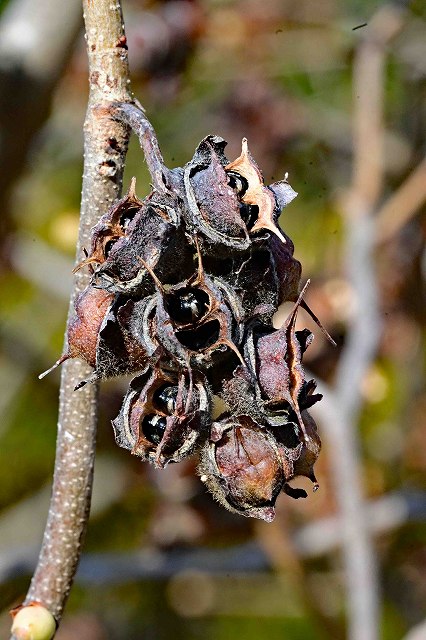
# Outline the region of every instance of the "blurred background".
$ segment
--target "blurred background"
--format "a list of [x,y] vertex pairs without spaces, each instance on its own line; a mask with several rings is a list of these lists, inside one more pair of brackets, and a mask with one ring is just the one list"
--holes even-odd
[[[276,522],[269,524],[232,515],[214,503],[195,474],[195,459],[158,472],[115,446],[110,420],[117,415],[128,380],[103,383],[93,506],[83,558],[57,639],[113,640],[222,639],[314,640],[426,638],[426,442],[425,340],[426,60],[426,5],[420,0],[396,4],[367,0],[123,0],[133,89],[156,129],[167,165],[183,167],[202,138],[211,132],[228,139],[227,157],[236,158],[245,135],[268,184],[289,173],[289,182],[300,195],[282,214],[281,225],[294,242],[305,278],[312,278],[307,300],[339,345],[334,350],[307,316],[301,313],[299,322],[317,334],[305,362],[326,395],[315,414],[324,448],[315,468],[321,489],[313,495],[308,482],[297,482],[310,493],[306,501],[279,497]],[[0,18],[0,211],[0,623],[0,636],[6,638],[10,624],[7,610],[22,601],[36,560],[46,517],[54,459],[59,373],[36,379],[61,353],[77,234],[82,166],[82,129],[88,93],[87,64],[79,1],[69,0],[59,8],[55,0],[2,0]],[[149,193],[149,177],[136,140],[131,141],[124,187],[135,176],[140,197]]]

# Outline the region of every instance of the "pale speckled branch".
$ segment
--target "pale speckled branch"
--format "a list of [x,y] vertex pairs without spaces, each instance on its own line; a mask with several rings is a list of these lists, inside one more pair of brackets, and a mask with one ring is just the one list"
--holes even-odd
[[387,45],[403,26],[404,11],[402,7],[389,4],[381,7],[370,21],[363,40],[357,48],[354,64],[354,128],[353,137],[354,157],[351,186],[342,205],[342,214],[345,224],[346,250],[346,274],[353,291],[357,307],[349,325],[346,343],[339,362],[334,389],[326,389],[321,384],[318,389],[324,391],[324,401],[315,410],[320,419],[335,452],[331,460],[341,519],[342,543],[346,577],[348,620],[348,639],[353,640],[376,640],[379,636],[379,600],[376,558],[365,513],[359,455],[357,425],[361,404],[360,385],[375,356],[380,338],[381,325],[374,259],[376,240],[375,212],[383,191],[384,177],[383,154],[383,88]]
[[[78,562],[89,513],[96,437],[97,405],[97,385],[89,385],[74,393],[75,384],[92,373],[89,366],[78,360],[69,360],[62,367],[56,460],[51,502],[39,560],[25,602],[38,601],[48,608],[59,622],[70,590]],[[81,219],[76,261],[81,260],[82,249],[90,245],[90,230],[97,220],[120,195],[129,132],[123,125],[111,119],[105,110],[93,110],[96,105],[107,105],[112,101],[131,101],[127,51],[120,0],[83,0],[89,67],[90,94],[84,129],[84,167],[81,206]],[[71,296],[69,319],[73,316],[73,303],[77,295],[87,285],[89,274],[79,271],[76,276],[75,286]]]

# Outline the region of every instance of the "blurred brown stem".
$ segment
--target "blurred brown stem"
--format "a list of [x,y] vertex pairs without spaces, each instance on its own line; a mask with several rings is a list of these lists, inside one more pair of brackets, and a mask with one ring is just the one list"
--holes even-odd
[[254,527],[256,538],[266,556],[277,574],[288,575],[297,597],[303,601],[304,606],[322,631],[326,631],[332,640],[340,640],[344,638],[344,631],[341,621],[334,621],[331,617],[324,614],[321,608],[321,603],[317,602],[308,580],[308,572],[302,556],[297,549],[294,536],[289,535],[290,527],[288,521],[288,514],[282,510],[278,510],[274,522],[267,527],[256,521]]
[[342,539],[348,604],[348,639],[353,640],[376,640],[379,636],[379,600],[376,561],[372,540],[365,514],[357,429],[361,403],[361,383],[375,357],[380,337],[381,325],[374,259],[376,236],[374,217],[379,200],[382,196],[384,180],[383,149],[384,130],[383,119],[383,99],[387,45],[403,26],[403,8],[389,4],[381,7],[370,21],[363,40],[356,50],[353,74],[354,100],[353,163],[352,182],[342,206],[342,215],[345,223],[346,249],[345,257],[347,278],[353,292],[355,307],[348,329],[347,339],[338,365],[334,390],[328,389],[317,412],[336,453],[331,458],[335,478],[336,496],[341,514]]
[[401,185],[385,202],[377,214],[376,222],[377,226],[377,242],[381,243],[392,239],[400,230],[417,212],[426,200],[426,157],[419,164],[405,180]]
[[[82,390],[74,392],[75,385],[90,374],[90,368],[79,360],[69,360],[62,368],[56,458],[51,502],[39,560],[25,602],[37,601],[43,604],[59,621],[68,596],[79,560],[90,509],[97,417],[97,385],[88,385]],[[90,245],[90,229],[120,193],[129,132],[123,125],[109,118],[106,110],[94,110],[95,105],[108,105],[110,101],[131,101],[130,95],[127,50],[120,2],[107,0],[83,0],[89,67],[90,94],[84,129],[84,166],[79,237],[77,251],[77,261],[81,260],[82,248]],[[71,297],[68,319],[72,318],[74,299],[88,283],[89,275],[79,270]]]

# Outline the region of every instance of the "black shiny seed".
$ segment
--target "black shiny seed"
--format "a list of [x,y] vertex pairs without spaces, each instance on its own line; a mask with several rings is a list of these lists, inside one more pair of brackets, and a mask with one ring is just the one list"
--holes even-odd
[[294,448],[298,446],[300,442],[299,430],[296,423],[289,422],[288,424],[282,427],[281,432],[282,441],[284,445],[288,448]]
[[218,340],[220,333],[220,324],[218,320],[213,320],[206,323],[197,328],[189,330],[177,331],[175,334],[180,343],[192,351],[199,351],[207,348],[212,345]]
[[118,238],[113,238],[105,243],[104,248],[104,253],[105,259],[107,259],[111,251],[111,250],[115,244],[117,242]]
[[172,415],[175,409],[178,390],[178,386],[168,385],[167,384],[160,387],[154,392],[153,397],[153,401],[155,405],[158,410],[169,415]]
[[288,449],[295,449],[300,443],[300,437],[299,433],[300,431],[298,425],[293,422],[289,422],[279,427],[271,427],[271,433],[273,434],[280,444],[284,445]]
[[239,197],[242,197],[248,189],[248,181],[244,177],[239,174],[235,172],[229,171],[231,172],[227,172],[229,186],[234,190]]
[[144,417],[142,424],[142,430],[145,437],[152,443],[156,445],[160,443],[163,437],[166,427],[166,418],[155,414],[151,414]]
[[254,225],[258,217],[259,213],[259,207],[256,205],[251,205],[243,203],[240,203],[240,215],[246,225],[249,231]]
[[120,217],[120,226],[122,227],[123,231],[126,231],[131,221],[132,221],[136,214],[139,210],[140,209],[136,207],[132,207],[123,212],[123,213]]
[[172,320],[180,324],[195,324],[204,317],[209,308],[210,300],[208,294],[202,290],[193,288],[183,288],[167,296],[165,303],[166,309]]

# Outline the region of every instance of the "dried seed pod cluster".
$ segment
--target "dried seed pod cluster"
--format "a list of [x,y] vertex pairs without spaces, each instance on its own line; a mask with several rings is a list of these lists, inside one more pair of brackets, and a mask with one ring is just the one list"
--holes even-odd
[[[230,163],[223,153],[227,142],[216,136],[208,136],[200,143],[191,161],[185,167],[169,170],[164,164],[153,129],[138,105],[113,103],[108,114],[132,127],[139,137],[152,178],[152,192],[144,198],[137,197],[133,179],[127,194],[105,213],[93,229],[90,251],[77,268],[91,268],[91,282],[75,302],[76,314],[68,329],[68,350],[56,364],[73,357],[84,358],[94,369],[92,376],[77,385],[127,373],[139,374],[131,382],[118,417],[113,422],[116,441],[122,447],[161,468],[200,450],[200,478],[218,501],[233,512],[272,521],[276,497],[282,491],[295,498],[306,497],[306,491],[290,487],[289,480],[303,474],[316,483],[313,467],[321,446],[316,426],[307,409],[322,397],[314,392],[316,383],[306,380],[301,360],[313,337],[309,330],[295,331],[295,320],[300,306],[309,311],[300,291],[301,265],[293,256],[293,243],[277,224],[280,212],[297,195],[285,180],[266,186],[244,139],[240,156]],[[280,303],[293,300],[294,308],[281,329],[273,329],[272,318]],[[212,421],[213,396],[220,397],[227,411]]]

